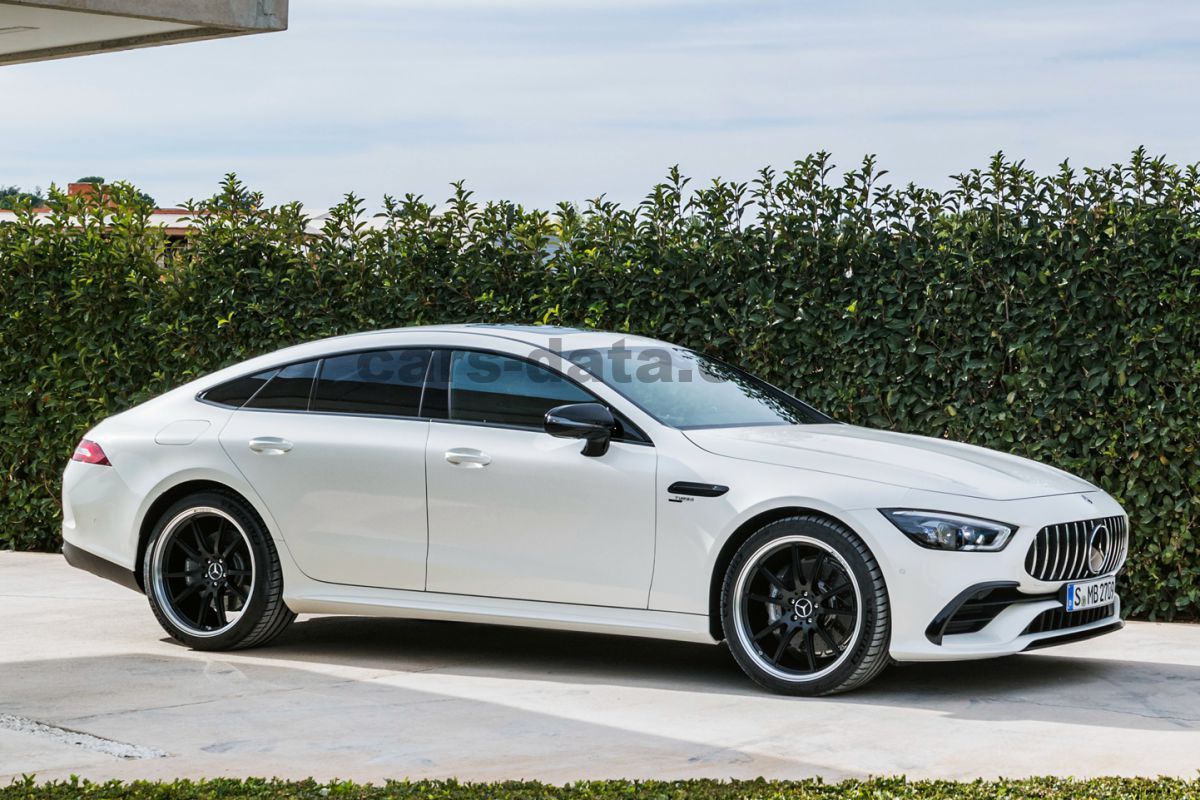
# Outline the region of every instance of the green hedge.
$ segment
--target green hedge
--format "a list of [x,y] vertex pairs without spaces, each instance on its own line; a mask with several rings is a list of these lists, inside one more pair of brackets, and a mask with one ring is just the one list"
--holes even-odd
[[379,786],[340,782],[217,779],[206,781],[99,783],[76,780],[39,784],[30,779],[0,789],[0,800],[871,800],[949,800],[1015,800],[1020,797],[1047,800],[1194,798],[1200,796],[1200,782],[1174,779],[1116,778],[1081,780],[1054,778],[963,782],[943,781],[908,781],[902,777],[828,783],[817,780],[789,781],[606,781],[582,782],[560,786],[531,782],[515,782],[470,784],[451,781],[391,782]]
[[501,202],[478,204],[460,184],[442,207],[415,197],[387,198],[382,216],[367,217],[361,200],[347,195],[317,237],[308,236],[299,206],[268,207],[230,175],[217,196],[192,206],[200,227],[183,247],[170,248],[145,225],[148,209],[133,187],[114,188],[111,208],[53,194],[51,224],[37,225],[30,214],[0,229],[0,447],[7,482],[0,511],[0,546],[21,549],[57,547],[58,477],[74,442],[96,420],[207,371],[258,353],[319,336],[387,326],[471,320],[561,323],[656,335],[742,363],[845,421],[973,442],[1049,462],[1096,482],[1122,501],[1132,516],[1133,550],[1123,588],[1127,612],[1165,619],[1200,614],[1200,290],[1200,172],[1137,153],[1124,165],[1039,175],[998,155],[987,168],[957,176],[947,191],[890,186],[871,159],[841,175],[821,153],[747,183],[719,182],[694,188],[674,170],[635,208],[602,199],[545,212]]

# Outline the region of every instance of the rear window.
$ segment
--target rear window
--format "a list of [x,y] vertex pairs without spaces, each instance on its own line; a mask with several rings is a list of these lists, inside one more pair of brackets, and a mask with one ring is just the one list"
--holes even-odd
[[275,410],[304,411],[308,409],[309,399],[312,389],[312,383],[316,374],[318,361],[311,361],[283,367],[272,377],[270,381],[255,394],[246,405],[247,408]]
[[423,385],[431,354],[429,349],[397,349],[356,353],[326,358],[322,363],[311,407],[311,411],[415,417],[419,415]]
[[276,373],[277,369],[271,369],[253,375],[240,377],[209,389],[200,395],[200,399],[219,405],[235,408],[240,408],[264,386]]

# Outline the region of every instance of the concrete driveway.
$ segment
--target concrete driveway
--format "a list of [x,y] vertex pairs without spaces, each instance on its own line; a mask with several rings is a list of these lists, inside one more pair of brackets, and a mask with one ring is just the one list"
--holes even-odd
[[1118,774],[1195,776],[1200,764],[1200,626],[1135,623],[1111,637],[997,661],[893,668],[864,691],[825,700],[792,699],[763,694],[739,673],[724,648],[461,624],[325,617],[303,617],[272,647],[234,654],[194,653],[165,639],[141,596],[68,567],[58,555],[0,553],[0,785],[23,773],[52,777],[308,776],[379,781],[386,778],[537,779],[556,782],[603,777],[843,777],[904,773],[914,778]]

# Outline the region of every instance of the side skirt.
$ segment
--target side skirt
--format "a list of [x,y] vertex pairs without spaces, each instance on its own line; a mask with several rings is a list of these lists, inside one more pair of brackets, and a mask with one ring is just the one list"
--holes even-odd
[[376,588],[337,585],[315,586],[309,585],[304,593],[284,597],[288,607],[298,613],[396,617],[400,618],[457,621],[644,637],[709,644],[717,643],[710,633],[708,615],[482,597]]

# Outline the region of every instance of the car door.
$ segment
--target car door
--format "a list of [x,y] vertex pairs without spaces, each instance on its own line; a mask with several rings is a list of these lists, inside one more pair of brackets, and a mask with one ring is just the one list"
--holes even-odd
[[581,441],[552,437],[541,430],[545,411],[560,404],[597,401],[586,389],[553,371],[516,357],[465,350],[443,353],[443,384],[426,392],[444,391],[444,419],[432,421],[426,456],[430,540],[427,590],[479,596],[636,608],[646,608],[653,566],[655,523],[654,497],[656,453],[649,441],[636,441],[632,430],[599,458],[581,455]]
[[219,437],[223,447],[266,504],[299,568],[312,578],[325,582],[417,590],[424,589],[427,540],[424,461],[429,422],[419,416],[422,388],[431,353],[428,349],[390,349],[342,354],[282,369],[230,419]]

